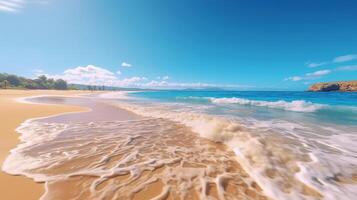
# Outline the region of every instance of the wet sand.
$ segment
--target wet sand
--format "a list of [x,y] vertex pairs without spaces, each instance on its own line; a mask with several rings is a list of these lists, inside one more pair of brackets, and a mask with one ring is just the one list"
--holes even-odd
[[[40,90],[0,90],[0,120],[1,124],[0,129],[0,163],[2,164],[11,149],[12,149],[19,143],[18,134],[14,131],[21,123],[30,118],[34,118],[68,112],[79,111],[85,111],[86,109],[77,106],[29,104],[17,102],[16,99],[24,97],[40,95],[66,95],[71,96],[81,94],[86,94],[89,92],[79,91],[62,91]],[[24,199],[28,200],[37,199],[44,193],[43,184],[39,184],[28,178],[21,176],[12,176],[0,171],[0,199],[12,200],[13,199]]]
[[[33,174],[36,179],[46,181],[47,192],[42,198],[47,199],[171,199],[267,199],[262,193],[260,188],[244,171],[236,160],[234,153],[221,143],[216,143],[199,137],[185,126],[166,120],[158,118],[144,118],[127,111],[96,100],[85,98],[37,98],[35,102],[63,104],[91,108],[89,112],[74,113],[38,120],[27,128],[38,128],[37,138],[44,137],[45,141],[19,149],[13,154],[16,161],[16,152],[41,160],[41,167],[34,167],[30,170],[24,170],[25,173]],[[62,130],[52,139],[46,139],[46,134],[52,135],[53,130]],[[42,175],[36,178],[37,173]]]
[[84,107],[90,109],[88,112],[76,113],[71,113],[38,120],[38,121],[50,123],[54,122],[58,123],[87,122],[112,121],[121,120],[121,121],[128,120],[134,120],[139,119],[142,117],[123,109],[116,107],[111,106],[97,99],[96,100],[91,98],[81,97],[40,97],[28,100],[31,102],[49,104],[62,104],[76,106]]

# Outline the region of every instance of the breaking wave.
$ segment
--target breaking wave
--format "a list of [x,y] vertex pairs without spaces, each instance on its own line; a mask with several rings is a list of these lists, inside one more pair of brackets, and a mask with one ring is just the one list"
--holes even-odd
[[[181,108],[176,110],[169,106],[159,105],[136,105],[120,102],[118,106],[143,116],[169,119],[173,121],[181,123],[189,127],[202,137],[207,138],[213,141],[223,143],[230,147],[236,154],[237,159],[244,169],[258,184],[263,190],[265,194],[275,199],[334,199],[338,198],[343,199],[352,199],[356,194],[356,181],[357,173],[356,168],[357,164],[353,158],[356,154],[349,150],[345,150],[344,143],[337,143],[330,135],[335,135],[337,130],[332,128],[322,127],[307,127],[302,124],[276,120],[268,121],[262,121],[251,119],[237,119],[224,116],[217,116],[185,110]],[[357,140],[353,134],[348,134],[338,133],[341,141]],[[328,134],[326,135],[319,135],[320,131]]]
[[[132,196],[139,194],[135,187],[143,191],[157,180],[167,187],[155,196],[159,199],[173,189],[184,195],[189,187],[194,187],[200,194],[201,199],[208,199],[208,186],[213,183],[217,185],[218,196],[226,195],[224,189],[225,181],[232,177],[236,178],[242,175],[227,173],[226,158],[231,157],[225,149],[211,148],[196,142],[186,134],[191,131],[218,144],[223,143],[235,152],[233,156],[253,180],[239,180],[247,183],[251,189],[252,182],[257,183],[259,189],[254,189],[255,195],[266,195],[274,199],[324,199],[328,200],[339,199],[353,199],[357,194],[357,147],[356,149],[357,137],[355,126],[348,130],[337,126],[330,127],[322,125],[290,122],[286,120],[258,120],[246,117],[222,116],[207,113],[198,109],[199,105],[184,106],[180,104],[170,104],[127,101],[125,94],[115,95],[103,95],[102,98],[123,99],[115,104],[120,107],[149,118],[138,121],[125,122],[77,123],[66,125],[61,124],[25,123],[17,130],[22,133],[22,142],[4,162],[3,169],[12,174],[24,174],[38,181],[69,180],[80,175],[91,177],[84,187],[88,189],[86,196],[100,198],[115,191]],[[251,100],[236,98],[216,98],[198,97],[214,104],[236,104],[258,106],[301,112],[314,112],[326,105],[302,101],[278,101],[272,102]],[[187,169],[187,164],[201,167],[206,156],[212,159],[212,165],[197,168]],[[156,170],[161,172],[156,176],[145,176],[146,171]],[[77,169],[78,162],[72,163],[74,158],[87,166]],[[58,174],[47,173],[49,169],[57,169],[58,165],[60,170]],[[148,179],[137,184],[136,180],[142,175]],[[182,185],[176,185],[178,180],[189,180]],[[214,177],[202,176],[207,173],[213,173]],[[124,181],[117,176],[130,176]],[[199,181],[191,182],[194,177],[199,177]],[[162,165],[166,166],[167,170],[160,171]],[[50,147],[50,151],[41,151]],[[177,146],[181,142],[184,146]]]
[[233,98],[209,98],[209,99],[212,103],[221,104],[231,104],[250,105],[255,106],[272,108],[298,112],[314,112],[324,107],[326,107],[326,105],[309,102],[302,100],[295,100],[290,102],[282,100],[276,101],[268,101],[252,100],[241,98],[231,97]]

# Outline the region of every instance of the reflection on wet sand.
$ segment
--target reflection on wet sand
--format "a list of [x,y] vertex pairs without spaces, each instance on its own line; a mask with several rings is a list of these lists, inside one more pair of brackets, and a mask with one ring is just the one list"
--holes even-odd
[[[235,158],[234,153],[221,143],[216,143],[199,137],[185,126],[166,120],[158,118],[142,118],[130,113],[132,118],[124,121],[119,117],[129,113],[104,104],[84,99],[76,99],[79,103],[88,107],[95,104],[95,108],[92,112],[73,114],[29,122],[23,125],[19,130],[23,135],[24,143],[14,150],[8,159],[8,163],[12,164],[12,173],[25,175],[46,183],[46,192],[42,198],[46,199],[191,199],[266,199],[258,185],[244,172]],[[96,116],[111,116],[110,121],[107,117],[90,119]],[[77,104],[69,101],[65,103]]]

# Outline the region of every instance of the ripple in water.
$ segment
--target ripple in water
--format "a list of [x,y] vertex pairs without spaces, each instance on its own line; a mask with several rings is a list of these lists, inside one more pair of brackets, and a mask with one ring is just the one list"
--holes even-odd
[[38,122],[34,121],[25,123],[18,131],[22,133],[21,139],[24,142],[14,149],[2,168],[8,173],[25,175],[38,181],[46,183],[46,192],[41,199],[182,199],[266,199],[258,185],[244,172],[236,160],[235,154],[224,145],[201,138],[184,126],[162,119],[147,118],[142,120],[130,121],[113,121],[89,123],[73,123],[67,124]]

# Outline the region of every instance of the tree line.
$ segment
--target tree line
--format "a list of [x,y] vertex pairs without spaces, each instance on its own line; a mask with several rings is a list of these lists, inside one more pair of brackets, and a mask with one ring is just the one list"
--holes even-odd
[[62,79],[58,79],[48,78],[46,76],[42,75],[35,79],[31,79],[22,77],[15,75],[4,73],[0,73],[0,80],[1,88],[5,89],[10,88],[16,88],[37,89],[54,89],[59,90],[76,89],[74,88],[69,88],[69,87],[66,81]]

